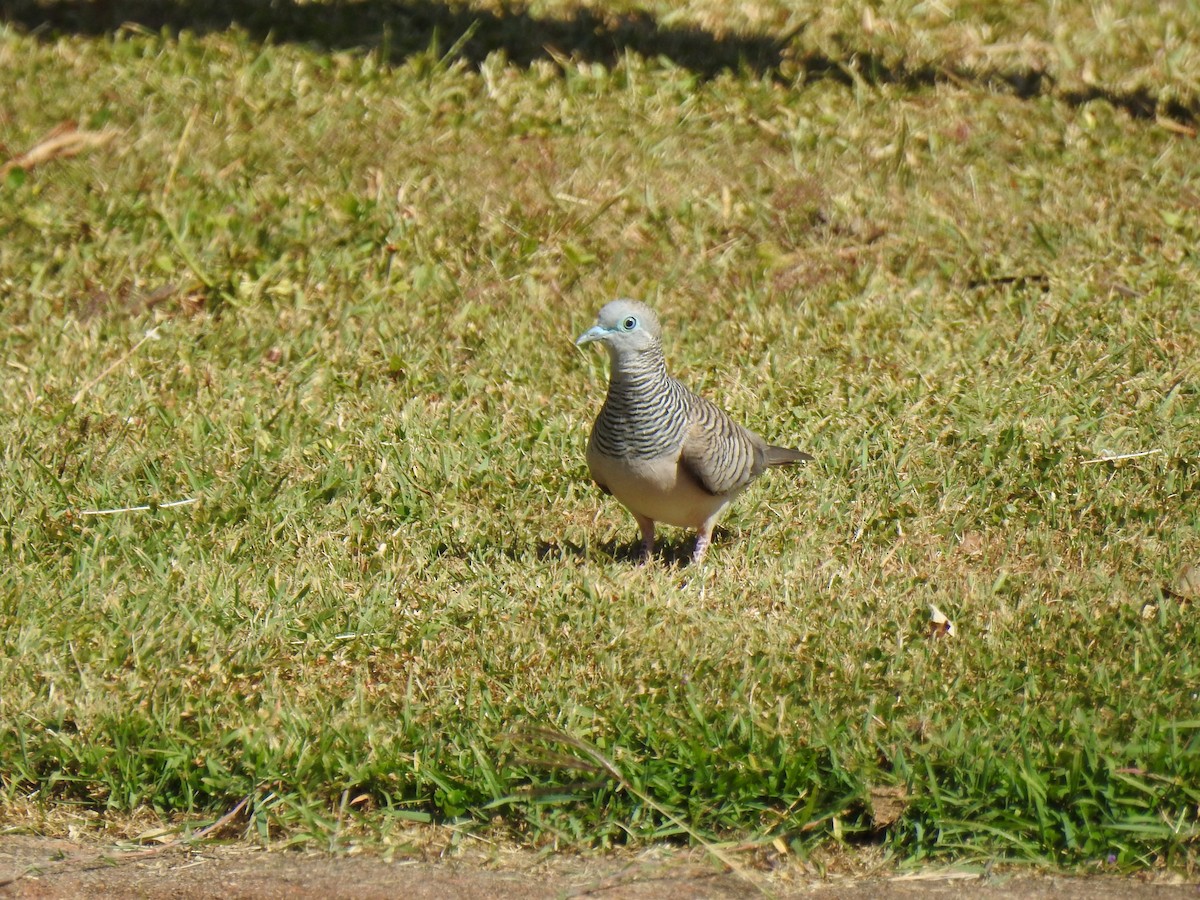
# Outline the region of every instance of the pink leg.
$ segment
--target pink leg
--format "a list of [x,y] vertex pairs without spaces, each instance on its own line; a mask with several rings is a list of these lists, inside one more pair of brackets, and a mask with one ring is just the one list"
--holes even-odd
[[642,553],[641,564],[645,565],[649,563],[653,557],[655,541],[655,524],[654,520],[634,514],[640,529],[642,538]]
[[714,526],[714,522],[710,520],[703,523],[697,533],[691,564],[698,567],[702,563],[711,540],[711,534]]

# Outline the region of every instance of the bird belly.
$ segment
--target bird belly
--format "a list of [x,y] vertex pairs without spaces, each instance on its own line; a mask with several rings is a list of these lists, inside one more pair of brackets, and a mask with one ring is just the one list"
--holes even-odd
[[588,466],[594,479],[609,490],[620,502],[634,514],[667,524],[698,529],[732,500],[732,495],[714,495],[705,490],[680,464],[677,455],[653,459],[608,458],[589,447]]

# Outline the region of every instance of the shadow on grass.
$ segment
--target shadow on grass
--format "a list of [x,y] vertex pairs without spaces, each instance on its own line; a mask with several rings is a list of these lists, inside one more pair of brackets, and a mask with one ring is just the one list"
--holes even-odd
[[[548,540],[540,542],[537,547],[538,560],[560,560],[573,559],[581,561],[590,557],[607,556],[618,562],[637,567],[642,562],[640,537],[630,542],[614,539],[586,546],[567,541]],[[692,566],[692,555],[695,543],[695,534],[682,534],[669,540],[658,539],[651,565],[659,565],[677,568],[686,568]],[[715,531],[710,549],[714,549],[727,542],[730,534],[719,526]]]
[[747,68],[760,74],[779,68],[785,41],[769,35],[716,35],[699,27],[662,25],[646,13],[607,14],[579,8],[566,18],[541,18],[517,7],[499,12],[428,0],[342,0],[302,3],[291,0],[87,0],[14,0],[0,7],[0,17],[27,30],[99,36],[131,23],[153,31],[208,33],[239,26],[256,39],[305,43],[328,49],[368,49],[385,54],[393,64],[435,46],[444,50],[460,44],[458,54],[475,66],[500,49],[517,65],[566,56],[613,66],[626,51],[649,57],[662,56],[707,78],[727,69]]
[[[515,539],[503,542],[483,538],[470,542],[453,539],[439,542],[433,546],[433,555],[440,558],[454,558],[475,564],[485,563],[490,558],[499,557],[515,563],[528,563],[532,554],[539,561],[575,562],[612,560],[636,568],[642,563],[641,541],[635,526],[621,532],[629,539],[618,537],[602,541],[586,540],[582,543],[553,537],[536,540]],[[693,531],[667,526],[660,526],[651,565],[686,569],[691,566],[696,536]],[[726,545],[736,545],[740,534],[718,524],[713,532],[710,550],[718,552]]]
[[890,63],[847,40],[844,55],[797,50],[794,40],[804,29],[781,35],[712,32],[695,25],[664,25],[646,12],[605,13],[578,7],[566,18],[539,17],[518,6],[497,11],[428,0],[326,0],[322,3],[285,0],[11,0],[0,5],[0,19],[27,31],[48,35],[68,33],[95,36],[112,33],[129,23],[153,31],[208,33],[239,26],[255,39],[308,44],[327,50],[360,49],[382,54],[393,64],[426,51],[445,52],[451,47],[459,57],[478,67],[492,52],[503,51],[516,65],[567,58],[613,66],[625,53],[666,58],[706,79],[728,70],[748,70],[762,76],[779,78],[786,59],[809,81],[831,79],[843,84],[896,85],[915,90],[944,82],[1025,97],[1051,96],[1074,107],[1101,99],[1141,120],[1163,115],[1190,125],[1200,120],[1200,99],[1163,99],[1150,87],[1119,91],[1096,85],[1080,91],[1059,87],[1053,74],[1035,67],[979,68],[956,65]]

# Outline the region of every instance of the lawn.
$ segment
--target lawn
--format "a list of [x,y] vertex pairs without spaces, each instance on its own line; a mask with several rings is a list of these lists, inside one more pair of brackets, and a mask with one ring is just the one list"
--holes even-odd
[[[1200,12],[1186,4],[835,3],[458,4],[372,0],[220,3],[16,0],[0,11],[0,355],[0,821],[48,829],[84,815],[210,822],[244,799],[247,833],[272,844],[400,846],[409,822],[435,822],[540,847],[602,847],[664,838],[770,846],[803,856],[839,843],[879,845],[896,863],[1009,859],[1072,867],[1195,869],[1200,841],[1200,609],[1200,386],[1200,144]],[[589,482],[583,450],[608,377],[605,355],[572,346],[606,300],[644,298],[660,313],[672,372],[770,440],[814,454],[809,468],[769,473],[736,502],[699,573],[685,565],[691,536],[664,528],[656,565],[636,567],[634,520]],[[954,634],[933,635],[931,606],[954,622]]]

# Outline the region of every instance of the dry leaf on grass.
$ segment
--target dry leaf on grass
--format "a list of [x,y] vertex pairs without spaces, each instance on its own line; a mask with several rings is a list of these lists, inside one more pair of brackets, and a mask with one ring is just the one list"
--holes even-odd
[[959,539],[959,544],[958,548],[959,552],[967,556],[978,556],[983,552],[984,546],[984,536],[979,532],[975,531],[971,531],[963,534]]
[[871,786],[869,790],[870,806],[873,827],[877,830],[882,830],[893,824],[903,815],[908,803],[908,794],[905,786]]
[[104,145],[111,141],[118,133],[115,129],[105,129],[98,131],[79,130],[77,122],[67,121],[54,127],[33,147],[0,165],[0,177],[4,177],[13,169],[27,170],[53,159],[74,156],[88,149]]
[[1186,563],[1180,570],[1170,588],[1171,593],[1182,598],[1195,598],[1200,596],[1200,568]]
[[930,604],[930,635],[932,638],[947,637],[952,637],[956,635],[956,630],[954,624],[937,606]]

